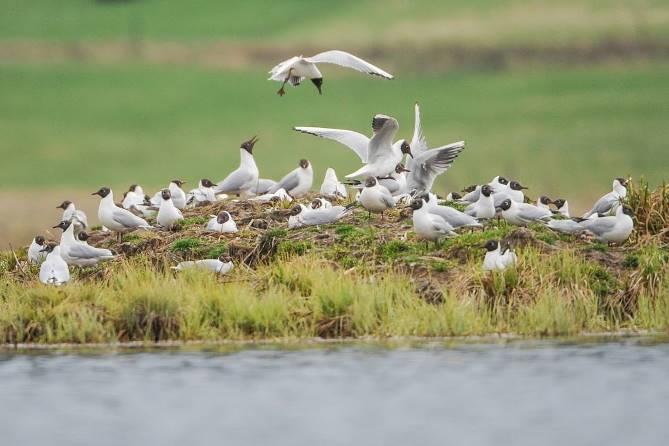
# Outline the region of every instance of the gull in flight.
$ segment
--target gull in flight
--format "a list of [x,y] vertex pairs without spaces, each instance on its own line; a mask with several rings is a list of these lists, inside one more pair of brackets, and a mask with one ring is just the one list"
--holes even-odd
[[249,140],[242,143],[240,147],[240,164],[238,168],[232,172],[223,180],[218,183],[214,188],[214,193],[219,194],[223,193],[230,194],[234,194],[244,197],[253,196],[258,187],[259,179],[259,171],[253,156],[253,148],[258,140],[255,136]]
[[609,214],[613,210],[617,208],[622,200],[626,198],[628,181],[624,178],[618,177],[613,180],[612,191],[601,197],[594,205],[591,210],[590,210],[583,215],[583,218],[588,218],[594,213],[601,215]]
[[294,130],[300,132],[336,141],[348,147],[354,151],[365,165],[358,170],[346,176],[346,178],[363,177],[371,176],[384,178],[391,174],[402,160],[404,154],[412,155],[410,145],[403,139],[393,143],[393,139],[399,128],[399,122],[394,118],[386,115],[378,114],[372,118],[372,126],[373,134],[371,138],[357,132],[349,130],[312,127],[294,127]]
[[144,219],[135,215],[128,210],[118,206],[114,203],[113,193],[111,189],[107,187],[103,187],[91,194],[100,196],[101,198],[98,210],[98,216],[100,223],[110,230],[118,233],[119,241],[122,241],[122,233],[129,232],[140,228],[145,229],[150,229],[151,227]]
[[278,183],[271,187],[268,193],[275,194],[278,190],[283,189],[290,195],[295,198],[301,197],[308,193],[313,183],[313,169],[311,163],[305,159],[301,159],[298,167],[283,177]]
[[224,255],[222,255],[216,259],[207,259],[201,260],[180,262],[176,267],[172,267],[173,270],[178,271],[182,271],[188,269],[199,269],[213,272],[222,275],[227,273],[233,269],[233,263],[231,257]]
[[73,217],[77,218],[81,223],[84,227],[88,227],[88,223],[86,214],[81,210],[76,209],[74,203],[68,200],[64,200],[59,206],[55,207],[63,210],[63,215],[61,220],[67,221],[71,221]]
[[460,141],[436,148],[429,149],[426,139],[423,134],[421,121],[420,108],[416,102],[415,107],[415,116],[414,133],[410,145],[413,154],[412,158],[407,160],[407,168],[409,172],[407,175],[407,189],[418,194],[426,192],[430,192],[436,177],[446,172],[465,147],[464,141]]
[[513,266],[516,264],[517,260],[516,254],[512,251],[508,245],[502,251],[501,243],[497,240],[490,240],[483,246],[486,251],[483,263],[483,271],[505,271],[509,266]]
[[289,83],[293,86],[298,86],[306,79],[311,80],[318,90],[319,94],[322,94],[323,77],[316,64],[323,63],[330,63],[387,79],[393,79],[392,75],[358,57],[346,52],[339,50],[332,50],[323,52],[311,57],[296,56],[282,62],[277,65],[269,71],[270,76],[268,80],[282,82],[281,87],[277,93],[282,97],[285,93],[285,84]]
[[70,281],[70,275],[68,266],[61,256],[60,247],[52,242],[46,245],[42,250],[46,255],[46,260],[40,265],[39,277],[40,281],[45,284],[59,286]]

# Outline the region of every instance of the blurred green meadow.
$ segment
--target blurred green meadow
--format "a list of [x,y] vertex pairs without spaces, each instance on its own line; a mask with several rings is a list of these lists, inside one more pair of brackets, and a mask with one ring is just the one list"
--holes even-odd
[[[421,103],[424,131],[432,147],[464,139],[468,145],[451,170],[440,178],[435,190],[443,193],[502,174],[514,177],[530,187],[529,195],[564,196],[581,207],[609,189],[612,176],[644,176],[653,183],[665,179],[669,162],[669,3],[649,0],[525,1],[318,1],[248,2],[192,1],[0,0],[0,154],[0,200],[17,209],[22,225],[0,226],[0,246],[8,241],[24,243],[27,235],[56,223],[55,204],[74,196],[93,214],[97,201],[85,194],[109,184],[120,192],[132,183],[141,183],[150,192],[178,176],[193,184],[203,177],[218,181],[238,164],[240,142],[258,134],[255,155],[263,177],[277,178],[295,167],[303,156],[314,162],[316,189],[326,168],[335,167],[340,177],[358,168],[357,156],[341,145],[291,131],[297,125],[346,128],[368,133],[374,113],[390,114],[400,120],[400,137],[412,138],[414,102]],[[315,52],[335,47],[359,53],[397,76],[387,82],[327,65],[323,96],[308,82],[281,98],[276,95],[278,84],[266,80],[268,70],[276,63],[295,54]]]

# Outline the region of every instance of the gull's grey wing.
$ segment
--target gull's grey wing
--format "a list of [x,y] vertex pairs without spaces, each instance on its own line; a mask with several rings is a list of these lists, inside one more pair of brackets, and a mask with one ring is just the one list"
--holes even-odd
[[87,245],[79,244],[70,246],[67,253],[69,257],[80,259],[94,259],[104,257],[109,257],[113,256],[110,250],[98,248]]
[[267,193],[273,186],[277,184],[277,182],[273,180],[269,179],[262,179],[262,178],[258,180],[257,185],[254,186],[256,195],[261,195]]
[[592,209],[582,217],[587,218],[595,213],[600,214],[608,214],[620,201],[619,197],[614,193],[610,192],[599,199],[595,204]]
[[286,190],[289,194],[291,190],[298,186],[299,182],[299,175],[296,169],[292,171],[285,176],[276,184],[270,188],[270,193],[274,193],[278,190],[282,188]]
[[379,184],[385,187],[392,194],[396,193],[400,188],[400,185],[398,181],[394,179],[381,179],[380,181],[379,179]]
[[391,193],[386,189],[382,187],[382,193],[381,198],[384,203],[390,208],[394,208],[395,206],[395,202],[393,198]]
[[616,221],[616,217],[610,216],[608,217],[602,217],[592,220],[587,220],[582,222],[581,224],[584,229],[591,232],[597,236],[601,236],[601,235],[610,231],[615,227]]
[[379,76],[388,79],[393,79],[393,76],[385,71],[358,57],[346,52],[339,50],[329,50],[305,59],[306,61],[314,63],[329,63],[338,65],[349,68],[372,75]]
[[234,171],[229,174],[226,178],[218,183],[214,188],[216,193],[235,193],[239,191],[246,183],[252,179],[252,175],[238,168]]
[[348,130],[312,127],[294,127],[293,130],[303,133],[335,141],[340,143],[352,149],[359,157],[363,163],[366,163],[368,158],[368,149],[370,138],[360,133]]
[[135,215],[129,211],[121,208],[118,208],[113,210],[112,218],[115,222],[127,228],[133,228],[145,226],[149,226],[149,224],[143,219]]
[[385,120],[381,128],[377,131],[375,133],[369,142],[368,151],[368,163],[373,163],[380,159],[391,155],[393,139],[399,128],[398,122],[393,117]]
[[428,150],[428,147],[426,139],[423,134],[422,129],[421,118],[419,105],[417,102],[415,105],[415,120],[414,133],[410,145],[412,154],[416,157]]
[[529,222],[548,218],[552,217],[552,213],[548,210],[539,208],[533,205],[525,204],[518,204],[520,208],[517,216],[521,219]]
[[441,147],[429,150],[415,157],[409,164],[409,172],[407,178],[408,189],[423,192],[431,190],[432,185],[437,176],[445,172],[451,166],[453,162],[464,149],[465,145],[464,140]]

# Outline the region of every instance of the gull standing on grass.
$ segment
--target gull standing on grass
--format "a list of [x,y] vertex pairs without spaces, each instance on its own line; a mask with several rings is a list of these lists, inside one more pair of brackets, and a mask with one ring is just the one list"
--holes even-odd
[[230,212],[225,211],[221,211],[218,215],[212,215],[206,226],[206,230],[210,231],[222,233],[235,233],[239,231],[236,224],[229,213]]
[[37,235],[32,241],[29,247],[27,252],[27,256],[29,263],[34,264],[38,264],[42,262],[46,258],[47,254],[43,249],[45,246],[45,238],[41,235]]
[[505,271],[509,266],[513,266],[516,264],[517,260],[516,254],[512,251],[508,245],[503,251],[500,243],[498,240],[490,240],[483,246],[486,251],[483,263],[483,271]]
[[283,177],[277,184],[270,188],[269,193],[274,193],[280,189],[284,189],[288,194],[295,198],[302,197],[308,193],[313,183],[313,169],[311,163],[305,159],[301,159],[298,167]]
[[495,218],[496,212],[492,190],[493,189],[487,184],[480,187],[480,192],[478,200],[466,207],[464,213],[478,219],[490,219]]
[[428,212],[440,216],[455,229],[462,227],[482,227],[482,224],[478,222],[475,218],[449,206],[442,206],[437,203],[437,196],[432,193],[428,193],[419,197],[425,201]]
[[590,210],[583,215],[583,218],[588,218],[594,213],[601,215],[605,215],[616,209],[620,204],[620,202],[626,198],[628,181],[625,178],[620,177],[613,179],[612,191],[601,197],[594,205],[591,210]]
[[380,213],[382,220],[384,211],[395,207],[395,202],[390,192],[385,187],[380,185],[376,177],[370,176],[365,181],[364,186],[358,198],[359,203],[370,213]]
[[61,237],[60,246],[60,254],[63,259],[69,265],[73,265],[83,267],[96,265],[100,261],[113,259],[115,256],[110,250],[106,249],[98,248],[88,245],[88,243],[79,239],[75,234],[74,228],[77,223],[75,219],[71,222],[63,221],[58,225],[53,228],[59,228],[64,231]]
[[145,194],[142,187],[136,184],[132,184],[126,193],[122,202],[122,207],[132,212],[136,215],[146,218],[154,216],[157,212],[157,208],[151,204],[150,199]]
[[330,63],[387,79],[393,79],[392,75],[358,57],[346,52],[339,50],[330,50],[315,55],[311,57],[297,56],[284,61],[280,63],[270,70],[268,80],[283,82],[277,93],[282,97],[285,93],[285,84],[289,83],[293,86],[299,86],[303,80],[308,79],[315,85],[320,95],[322,92],[323,77],[317,66],[320,63]]
[[91,194],[100,196],[101,198],[98,210],[98,216],[100,223],[112,231],[117,232],[119,242],[122,242],[122,234],[128,232],[141,228],[144,229],[150,229],[151,227],[144,219],[135,215],[130,211],[116,205],[114,201],[112,190],[107,187],[103,187]]
[[433,241],[437,243],[442,239],[448,237],[457,236],[453,227],[440,216],[435,214],[430,213],[428,207],[423,199],[416,199],[411,202],[411,207],[413,210],[413,228],[418,238],[428,241]]
[[347,198],[348,194],[345,185],[338,180],[335,170],[332,168],[327,168],[323,182],[320,188],[320,194],[332,198]]
[[161,192],[161,198],[162,198],[156,220],[159,225],[168,230],[174,227],[175,223],[184,219],[182,212],[176,207],[173,200],[169,189],[163,189]]
[[458,156],[464,150],[465,146],[464,141],[460,141],[436,148],[429,149],[426,139],[423,134],[422,129],[420,110],[418,103],[415,103],[415,116],[414,133],[410,145],[413,154],[413,158],[407,160],[407,190],[414,191],[418,194],[431,191],[434,182],[437,177],[447,171]]
[[225,179],[221,181],[214,187],[214,191],[217,195],[222,193],[231,194],[235,194],[243,198],[254,196],[259,184],[259,171],[253,155],[253,149],[258,140],[256,136],[242,143],[240,147],[240,163],[239,167],[228,175]]
[[585,231],[593,234],[596,239],[603,242],[620,244],[629,238],[634,228],[633,216],[633,212],[631,208],[625,205],[617,206],[615,215],[584,220],[581,225]]
[[201,269],[223,275],[229,272],[233,269],[233,263],[231,257],[224,255],[222,255],[216,259],[207,259],[201,260],[180,262],[177,266],[171,268],[176,271],[182,271],[188,269]]
[[79,220],[84,227],[88,227],[88,223],[86,214],[81,210],[76,209],[74,203],[68,200],[64,200],[57,208],[59,209],[63,209],[63,214],[61,220],[71,221],[74,216]]
[[541,209],[531,204],[523,203],[519,203],[507,197],[500,205],[502,217],[508,222],[514,225],[521,226],[526,226],[531,223],[543,220],[546,221],[552,217],[552,212],[547,209]]
[[393,139],[399,128],[399,124],[395,118],[380,114],[373,116],[372,124],[373,136],[370,138],[360,133],[349,130],[313,127],[294,127],[295,131],[336,141],[348,147],[354,151],[365,165],[358,170],[346,176],[348,178],[373,176],[378,177],[387,177],[402,160],[404,154],[412,155],[410,145],[403,139],[393,143]]
[[524,195],[523,190],[528,189],[516,181],[510,181],[508,185],[504,187],[502,191],[498,191],[499,186],[493,186],[494,194],[494,204],[496,208],[500,207],[501,203],[507,199],[509,199],[517,203],[524,203]]
[[70,280],[70,275],[68,266],[61,256],[60,247],[55,243],[48,243],[42,250],[46,255],[45,261],[41,263],[39,274],[39,279],[43,284],[59,286],[66,283]]

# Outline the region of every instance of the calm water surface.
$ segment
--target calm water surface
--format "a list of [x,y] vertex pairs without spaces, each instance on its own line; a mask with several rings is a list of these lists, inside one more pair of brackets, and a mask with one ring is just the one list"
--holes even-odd
[[392,348],[355,344],[288,350],[270,346],[233,351],[220,350],[83,353],[13,354],[0,352],[0,445],[192,445],[209,444],[316,445],[408,445],[669,445],[669,344],[629,339],[599,343],[571,344],[548,342],[516,342],[500,344],[419,344]]

